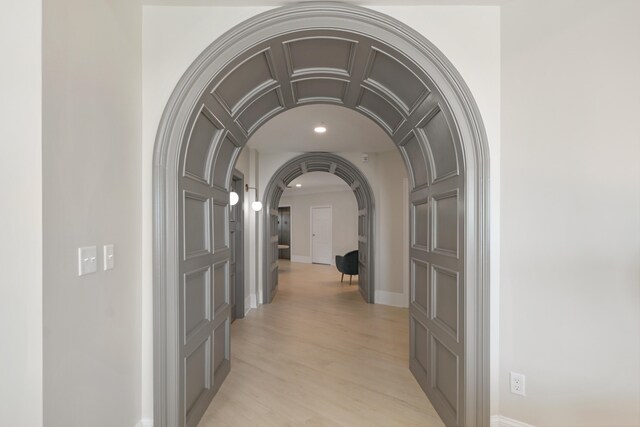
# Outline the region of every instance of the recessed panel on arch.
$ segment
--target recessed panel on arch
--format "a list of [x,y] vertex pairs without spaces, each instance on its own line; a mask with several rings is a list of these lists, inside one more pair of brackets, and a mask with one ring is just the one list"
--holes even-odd
[[217,318],[222,308],[229,304],[229,294],[228,271],[228,262],[223,262],[215,265],[213,268],[214,273],[213,276],[213,296],[214,318]]
[[246,135],[250,135],[254,130],[271,117],[284,109],[284,104],[279,87],[275,89],[267,92],[255,100],[244,110],[240,114],[237,120],[238,125],[242,128]]
[[230,134],[227,135],[218,145],[217,151],[215,154],[215,158],[213,161],[214,167],[212,172],[213,174],[211,181],[211,183],[221,189],[226,189],[229,182],[230,175],[232,171],[230,166],[239,148],[232,138]]
[[212,113],[205,108],[202,108],[194,123],[188,143],[185,157],[183,175],[204,183],[209,183],[209,169],[211,166],[211,157],[217,141],[222,134],[222,126],[214,117]]
[[411,272],[414,285],[412,288],[411,302],[419,309],[423,311],[425,316],[428,316],[430,312],[430,304],[431,298],[430,294],[431,284],[431,278],[429,272],[429,264],[417,259],[412,259],[411,263],[412,265]]
[[457,342],[459,342],[459,323],[460,307],[459,276],[458,272],[438,266],[432,265],[430,277],[432,285],[432,299],[431,319],[450,335]]
[[185,224],[183,234],[184,244],[184,259],[188,259],[202,255],[211,252],[210,220],[211,214],[210,200],[205,196],[188,192],[184,192],[183,197],[183,215]]
[[344,170],[340,167],[336,167],[334,173],[334,174],[340,178],[350,186],[354,184],[355,182],[353,177],[352,174],[347,171]]
[[225,320],[214,330],[213,337],[213,376],[215,380],[220,377],[228,364],[230,360],[229,347],[228,343],[230,335],[229,326],[229,321]]
[[309,78],[297,80],[292,83],[292,88],[295,100],[297,104],[307,103],[328,102],[340,104],[344,104],[344,98],[346,93],[348,82],[343,80],[331,78]]
[[211,268],[208,266],[184,275],[183,284],[183,288],[181,292],[182,298],[182,306],[185,308],[184,313],[183,339],[185,344],[196,330],[207,322],[211,320],[211,302],[210,298],[211,294]]
[[435,195],[432,198],[432,208],[431,217],[432,229],[431,233],[432,243],[432,250],[442,254],[457,257],[458,255],[459,232],[458,221],[458,190]]
[[404,156],[407,163],[410,167],[411,171],[410,175],[413,181],[413,187],[418,188],[428,184],[428,177],[427,160],[420,143],[413,132],[403,141],[400,147],[401,152]]
[[308,160],[301,163],[301,173],[318,172],[326,172],[330,169],[326,162],[319,160],[315,160],[311,159],[313,160]]
[[459,408],[459,384],[458,377],[460,373],[459,365],[460,361],[459,356],[440,340],[435,335],[431,334],[430,350],[432,371],[431,380],[431,387],[436,394],[444,404],[440,409],[445,410],[449,412],[447,419],[451,419],[455,420],[457,425],[459,418],[458,406]]
[[256,96],[257,92],[269,85],[277,83],[276,81],[269,49],[267,49],[251,57],[229,72],[227,75],[213,91],[213,95],[220,102],[230,115],[234,116],[249,100]]
[[205,403],[205,394],[211,389],[211,378],[210,374],[211,370],[211,338],[207,337],[198,347],[185,358],[185,383],[184,398],[187,423],[196,415],[194,413],[203,412],[200,403]]
[[429,229],[430,207],[428,199],[423,199],[412,203],[413,220],[412,247],[420,249],[427,251],[429,247],[429,238],[432,231]]
[[436,107],[423,121],[419,126],[427,144],[429,151],[432,169],[434,171],[433,182],[436,182],[458,174],[458,166],[456,150],[452,133],[446,118],[440,107]]
[[397,109],[397,108],[382,97],[371,90],[363,87],[357,104],[356,108],[380,124],[390,135],[394,135],[396,131],[404,121],[404,117]]
[[285,42],[284,46],[290,74],[291,77],[312,73],[323,72],[346,76],[350,75],[356,48],[358,43],[352,40],[335,37],[319,37],[315,37],[301,38]]
[[229,235],[228,231],[229,227],[228,222],[228,215],[229,211],[228,206],[228,200],[213,199],[212,207],[214,220],[213,223],[213,242],[214,252],[220,251],[229,247]]
[[429,335],[428,331],[423,324],[414,317],[410,319],[413,332],[412,333],[416,338],[414,342],[412,342],[412,359],[419,364],[426,376],[431,372],[429,352],[430,344],[428,339]]
[[410,70],[404,65],[391,56],[377,49],[373,48],[369,61],[365,78],[365,82],[384,92],[398,103],[407,115],[411,114],[421,101],[429,94],[429,90],[425,84]]

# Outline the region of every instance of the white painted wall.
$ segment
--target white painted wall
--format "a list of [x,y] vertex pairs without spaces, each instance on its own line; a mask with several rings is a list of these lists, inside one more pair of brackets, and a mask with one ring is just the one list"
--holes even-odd
[[[43,34],[43,184],[44,354],[44,415],[47,427],[105,426],[133,426],[140,420],[141,406],[141,222],[141,50],[141,7],[130,0],[91,1],[51,0],[44,3]],[[77,247],[115,243],[115,270],[82,277],[77,275]]]
[[[271,8],[264,7],[179,7],[143,6],[143,142],[142,153],[143,183],[142,194],[143,250],[143,334],[146,343],[143,349],[143,365],[148,366],[152,363],[151,335],[151,300],[152,294],[151,221],[152,215],[151,192],[152,156],[156,133],[161,114],[172,91],[182,74],[202,51],[226,30],[252,16]],[[437,45],[457,68],[469,86],[478,104],[487,131],[491,154],[491,268],[492,307],[498,307],[500,235],[499,215],[500,205],[500,8],[490,6],[375,6],[376,10],[386,13],[408,24]],[[497,330],[499,309],[492,310],[492,365],[495,373],[498,369],[498,337]],[[269,162],[262,161],[267,153],[255,153],[255,159],[260,159],[260,169],[254,183],[264,186],[271,175],[262,168]],[[151,414],[151,383],[147,377],[144,381],[144,417]],[[258,285],[255,273],[261,268],[259,259],[254,253],[254,268],[250,279],[253,287]],[[492,388],[492,414],[497,412],[497,381]],[[255,224],[259,235],[261,225]],[[359,161],[359,152],[355,161]],[[378,278],[382,272],[376,272]]]
[[[408,290],[409,270],[409,189],[408,178],[405,165],[399,152],[395,150],[376,154],[376,175],[377,179],[376,190],[376,214],[378,218],[375,237],[376,261],[379,266],[376,272],[376,280],[381,284],[375,288],[380,291],[405,295],[394,297],[399,299],[403,306],[408,306],[409,300]],[[378,296],[378,301],[388,296],[383,294]]]
[[298,195],[283,196],[280,201],[280,206],[291,206],[291,251],[292,261],[303,259],[301,262],[311,262],[312,251],[311,246],[311,207],[316,206],[332,206],[332,261],[336,255],[343,255],[347,252],[358,249],[358,209],[356,200],[352,191],[348,187],[343,191],[337,191]]
[[[252,308],[257,308],[255,278],[255,268],[251,268],[256,264],[257,249],[255,244],[252,243],[256,241],[256,222],[255,218],[256,214],[251,208],[251,203],[254,197],[253,190],[249,192],[244,191],[239,196],[243,198],[244,208],[244,255],[245,301],[245,312]],[[244,183],[252,186],[255,179],[256,151],[246,147],[241,152],[236,163],[235,168],[244,174]]]
[[0,70],[0,128],[2,132],[0,163],[0,198],[2,206],[0,210],[0,265],[2,272],[0,289],[0,425],[16,427],[39,427],[43,426],[42,395],[42,143],[41,135],[42,79],[41,59],[42,49],[42,0],[15,0],[3,2],[0,17],[0,50],[4,59]]
[[[501,389],[500,412],[506,416],[538,426],[639,426],[640,420],[640,130],[638,126],[640,115],[640,3],[636,1],[566,1],[544,2],[516,0],[505,4],[502,10],[502,200]],[[509,394],[508,373],[512,370],[526,375],[526,398]]]

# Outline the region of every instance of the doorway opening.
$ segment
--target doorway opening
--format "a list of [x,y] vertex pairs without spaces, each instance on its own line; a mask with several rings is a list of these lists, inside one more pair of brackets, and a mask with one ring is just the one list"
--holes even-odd
[[311,206],[311,226],[310,230],[311,238],[311,263],[318,264],[331,265],[333,257],[332,249],[333,243],[333,205]]
[[359,241],[358,228],[359,211],[356,198],[348,184],[336,175],[325,172],[309,172],[293,180],[284,191],[279,202],[278,215],[279,249],[281,243],[288,238],[289,233],[282,233],[282,223],[286,227],[295,215],[297,227],[295,254],[293,259],[279,255],[279,271],[282,275],[283,268],[280,261],[287,260],[294,262],[330,265],[336,268],[341,275],[341,284],[344,278],[344,271],[346,271],[349,284],[358,276],[358,245]]
[[[229,247],[231,255],[229,265],[229,282],[230,286],[229,297],[229,302],[231,310],[231,322],[244,317],[245,313],[245,281],[244,266],[245,262],[244,249],[244,199],[239,196],[237,202],[229,205]],[[236,194],[242,194],[244,187],[244,176],[239,170],[234,170],[231,181],[230,190]]]
[[[488,425],[488,156],[486,138],[477,108],[462,78],[437,48],[405,25],[379,13],[359,7],[333,3],[307,3],[275,9],[248,20],[216,40],[185,73],[167,104],[157,136],[154,167],[154,419],[156,426],[194,426],[229,372],[229,327],[230,323],[228,199],[232,170],[241,148],[255,131],[280,112],[310,103],[331,103],[353,109],[375,121],[389,135],[404,158],[410,177],[410,213],[411,300],[409,338],[411,371],[448,426]],[[200,284],[215,298],[205,300],[182,298],[190,283]],[[184,314],[192,309],[202,315],[190,330],[185,329]],[[187,300],[204,306],[186,307]]]
[[[365,302],[374,303],[375,292],[373,254],[375,209],[373,191],[365,175],[353,164],[339,155],[331,153],[314,152],[300,155],[288,161],[277,169],[266,186],[263,199],[265,207],[263,240],[264,244],[263,259],[263,300],[266,304],[272,301],[278,289],[278,258],[274,255],[278,253],[277,216],[277,208],[284,193],[289,185],[296,179],[310,173],[327,173],[333,175],[348,185],[356,199],[357,209],[357,237],[359,289]],[[315,261],[324,264],[332,264],[333,254],[332,242],[323,242],[315,248],[322,251]],[[314,236],[309,236],[309,262],[313,263]],[[312,234],[313,227],[311,223],[306,231]],[[322,212],[326,215],[329,211],[325,205]],[[313,221],[312,209],[310,220]]]
[[278,208],[278,259],[288,260],[291,261],[292,242],[291,235],[291,229],[292,209],[291,205],[284,205],[280,204]]

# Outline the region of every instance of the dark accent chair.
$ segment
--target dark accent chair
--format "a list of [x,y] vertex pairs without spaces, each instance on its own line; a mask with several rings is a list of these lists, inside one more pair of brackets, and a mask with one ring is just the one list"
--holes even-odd
[[352,275],[358,275],[358,250],[354,250],[345,254],[344,256],[336,256],[335,261],[338,271],[342,273],[341,282],[343,282],[344,276],[347,273],[350,277],[349,285],[351,285]]

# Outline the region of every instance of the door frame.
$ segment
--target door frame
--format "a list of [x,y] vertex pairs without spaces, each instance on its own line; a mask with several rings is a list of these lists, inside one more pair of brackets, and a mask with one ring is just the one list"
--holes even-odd
[[[244,174],[235,168],[233,174],[232,181],[240,181],[240,189],[238,195],[240,196],[238,204],[236,205],[241,207],[237,221],[239,224],[240,238],[236,238],[236,284],[234,285],[235,295],[235,320],[245,318],[245,293],[244,254]],[[239,282],[242,286],[236,286]]]
[[279,205],[278,208],[282,207],[284,208],[288,207],[289,209],[290,214],[289,221],[289,238],[290,242],[289,253],[290,257],[288,261],[293,262],[292,244],[293,238],[293,226],[292,228],[293,220],[293,206],[290,204],[282,204],[284,205]]
[[311,263],[314,264],[313,257],[314,257],[313,250],[313,210],[320,208],[329,208],[331,213],[331,231],[330,242],[331,254],[328,266],[331,265],[331,260],[333,256],[333,205],[319,205],[317,206],[310,206],[310,228],[309,232],[310,242],[310,247]]

